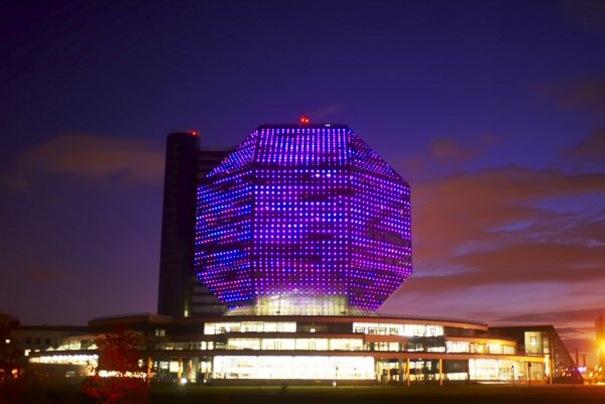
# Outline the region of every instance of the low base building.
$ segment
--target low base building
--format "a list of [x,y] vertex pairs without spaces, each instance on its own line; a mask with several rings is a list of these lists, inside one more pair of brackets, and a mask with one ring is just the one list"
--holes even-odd
[[[160,382],[213,384],[361,384],[472,383],[582,383],[582,378],[568,355],[552,349],[542,339],[539,346],[519,343],[519,335],[530,340],[537,335],[534,327],[515,327],[513,334],[502,328],[491,329],[484,323],[444,319],[403,317],[357,312],[309,315],[264,313],[251,313],[248,307],[248,312],[235,310],[221,317],[198,319],[146,315],[97,319],[90,321],[87,334],[65,338],[58,348],[30,354],[30,363],[35,365],[37,372],[44,372],[45,367],[64,368],[66,379],[96,374],[99,354],[95,339],[118,328],[139,332],[144,342],[140,352],[141,373],[152,377]],[[58,375],[46,369],[46,374]]]

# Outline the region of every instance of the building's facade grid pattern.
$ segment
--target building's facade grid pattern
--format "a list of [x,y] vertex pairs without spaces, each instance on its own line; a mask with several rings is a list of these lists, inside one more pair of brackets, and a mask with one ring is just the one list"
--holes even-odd
[[265,126],[253,131],[226,160],[208,175],[198,192],[195,263],[199,275],[218,298],[232,308],[253,303],[260,297],[279,295],[304,296],[346,295],[352,307],[374,310],[411,275],[410,190],[408,184],[347,126],[323,127]]

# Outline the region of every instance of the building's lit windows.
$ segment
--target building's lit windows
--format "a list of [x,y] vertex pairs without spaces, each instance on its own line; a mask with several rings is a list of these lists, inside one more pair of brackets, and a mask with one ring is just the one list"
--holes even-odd
[[470,351],[470,343],[466,341],[446,341],[446,351],[449,353],[469,353]]
[[213,341],[190,341],[188,342],[163,342],[155,344],[156,349],[161,350],[213,350]]
[[215,356],[214,361],[214,377],[220,379],[290,379],[307,380],[311,379],[322,380],[371,380],[375,378],[374,371],[374,361],[373,357],[309,356]]
[[[301,350],[328,351],[335,350],[351,351],[364,349],[364,344],[362,339],[330,338],[235,338],[229,338],[227,345],[227,349],[242,350],[250,349],[251,350]],[[399,350],[397,342],[388,346],[388,342],[384,350],[391,350],[395,351]]]
[[543,380],[545,376],[543,363],[532,363],[530,367],[526,362],[503,359],[473,359],[469,359],[469,375],[472,380],[497,381],[527,380],[529,374],[532,380]]
[[63,339],[60,344],[56,349],[57,351],[76,350],[86,350],[84,349],[92,350],[97,349],[97,345],[94,340],[95,339],[91,336],[84,338],[81,336],[77,336],[73,337],[68,337]]
[[362,339],[342,338],[333,338],[329,340],[330,350],[356,351],[360,350],[364,350],[364,343]]
[[492,342],[487,344],[487,349],[488,353],[493,354],[515,354],[516,350],[514,345],[510,345],[504,344],[497,342]]
[[493,354],[501,354],[503,353],[502,346],[501,344],[495,343],[490,343],[488,344],[487,345],[488,353]]
[[253,350],[261,350],[261,344],[260,339],[243,338],[229,338],[227,345],[227,349],[234,350],[239,350],[237,349],[246,350],[246,349]]
[[395,352],[400,351],[400,344],[396,342],[377,342],[375,343],[374,344],[374,350],[377,351],[388,351]]
[[378,323],[353,323],[353,331],[356,333],[383,335],[396,335],[410,337],[444,336],[444,331],[443,326],[435,325],[413,324],[400,324]]
[[482,343],[472,342],[470,348],[471,348],[470,352],[473,353],[477,353],[481,354],[488,353],[487,349],[487,345],[484,343]]
[[294,350],[296,347],[296,339],[282,339],[266,338],[268,339],[263,339],[261,345],[261,349],[266,350]]
[[216,323],[210,322],[204,324],[204,335],[212,335],[228,333],[262,332],[278,332],[291,333],[296,332],[296,322],[274,322],[252,321],[243,321],[241,322],[220,322]]
[[532,355],[541,355],[545,353],[546,347],[548,340],[542,338],[542,333],[538,331],[527,331],[524,335],[525,350],[527,354]]
[[249,313],[255,315],[345,315],[351,313],[346,296],[324,295],[289,296],[275,295],[276,296],[259,297],[256,303]]
[[182,369],[182,367],[179,361],[170,361],[169,364],[169,369],[168,367],[169,372],[174,373],[180,372]]
[[53,364],[87,365],[97,367],[98,358],[98,354],[58,354],[56,355],[47,355],[34,357],[30,357],[29,361],[30,363]]

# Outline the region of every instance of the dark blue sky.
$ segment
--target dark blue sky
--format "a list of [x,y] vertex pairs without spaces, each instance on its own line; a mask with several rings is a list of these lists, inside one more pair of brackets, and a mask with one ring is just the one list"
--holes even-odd
[[554,322],[568,328],[568,340],[587,338],[594,314],[605,307],[601,292],[605,286],[605,56],[605,8],[602,2],[457,1],[237,2],[21,2],[5,2],[0,22],[0,174],[1,310],[13,312],[25,322],[81,323],[95,316],[127,312],[154,311],[156,302],[164,135],[172,130],[198,128],[208,145],[234,145],[261,122],[294,122],[302,112],[315,120],[349,124],[412,183],[414,198],[415,277],[385,305],[388,312],[482,318],[486,321],[538,321],[531,315],[547,313]]

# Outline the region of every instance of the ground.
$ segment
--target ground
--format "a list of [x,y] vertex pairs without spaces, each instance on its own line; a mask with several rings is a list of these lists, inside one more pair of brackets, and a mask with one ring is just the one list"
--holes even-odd
[[[207,403],[230,404],[238,403],[253,404],[258,403],[267,404],[280,403],[290,404],[377,403],[383,404],[396,403],[485,403],[494,404],[505,403],[510,404],[533,403],[605,403],[605,386],[507,386],[464,385],[443,387],[433,386],[391,387],[323,387],[317,386],[307,387],[220,387],[184,386],[156,386],[151,389],[151,403]],[[40,386],[26,390],[17,403],[91,403],[81,392],[78,386]]]

